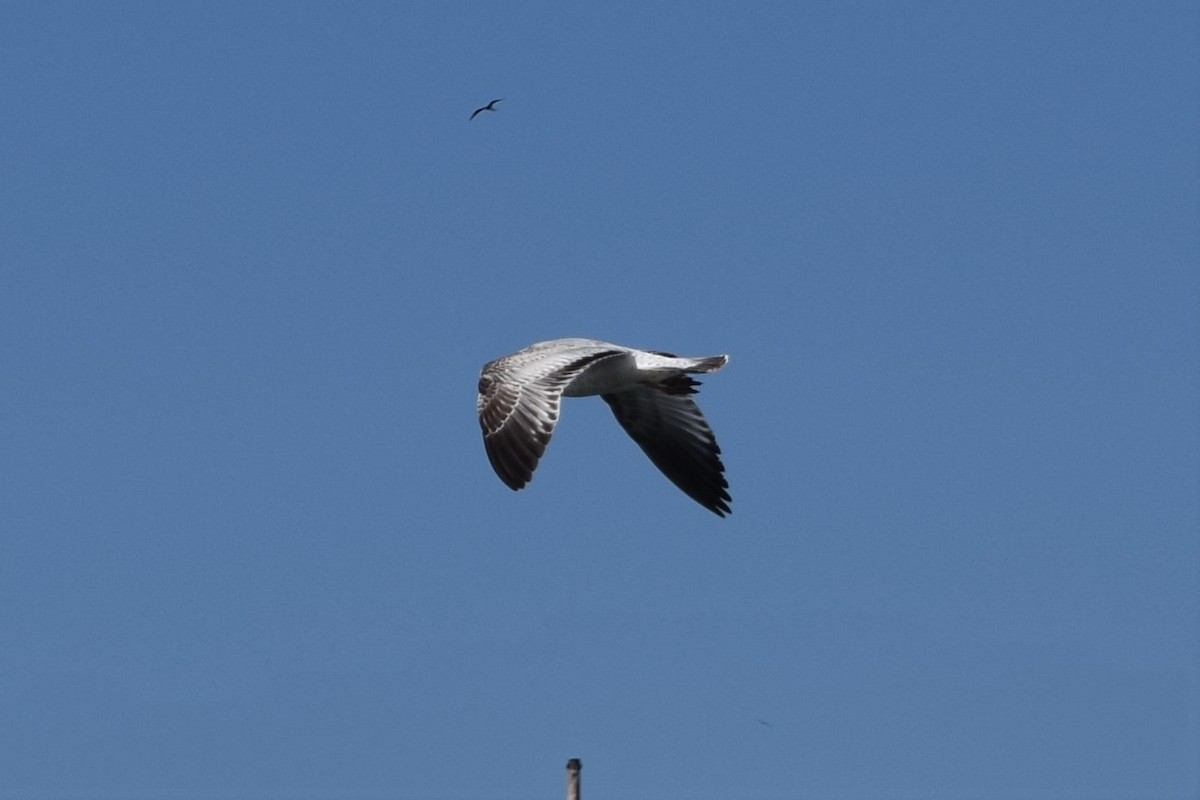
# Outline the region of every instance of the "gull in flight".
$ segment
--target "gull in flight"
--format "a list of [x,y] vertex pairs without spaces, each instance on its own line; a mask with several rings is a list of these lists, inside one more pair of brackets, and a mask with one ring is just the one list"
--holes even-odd
[[502,98],[495,98],[485,105],[474,110],[470,116],[469,121],[473,120],[476,116],[482,112],[487,111],[496,112],[495,104],[502,101]]
[[488,459],[500,479],[514,491],[523,488],[530,480],[558,422],[561,398],[599,395],[610,406],[619,423],[664,475],[687,495],[720,517],[730,513],[728,486],[714,433],[691,397],[700,383],[688,375],[713,372],[726,365],[728,355],[699,358],[678,357],[664,352],[646,351],[589,339],[568,338],[536,343],[518,352],[486,363],[479,377],[477,407]]

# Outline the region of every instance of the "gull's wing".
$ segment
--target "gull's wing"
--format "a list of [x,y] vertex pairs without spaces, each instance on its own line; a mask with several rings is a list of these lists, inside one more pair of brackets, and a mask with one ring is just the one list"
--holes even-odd
[[634,389],[602,395],[621,425],[665,476],[690,497],[720,517],[732,512],[728,504],[731,500],[718,445],[710,427],[690,395],[695,394],[698,382],[683,374],[657,383],[645,384]]
[[583,353],[577,348],[570,352],[554,355],[533,355],[523,352],[487,363],[480,376],[477,408],[489,461],[500,479],[513,490],[519,490],[528,483],[550,439],[558,419],[562,392],[585,369],[603,359],[626,356],[625,352],[599,348]]

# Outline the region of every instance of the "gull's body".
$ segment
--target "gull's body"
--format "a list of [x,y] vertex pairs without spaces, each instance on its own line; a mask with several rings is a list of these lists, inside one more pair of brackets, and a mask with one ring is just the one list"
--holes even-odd
[[480,374],[477,407],[488,457],[499,478],[512,489],[519,490],[529,482],[559,419],[560,398],[599,395],[610,405],[619,423],[667,477],[697,502],[720,516],[730,513],[728,487],[714,434],[691,397],[698,383],[687,374],[715,372],[726,364],[729,357],[687,358],[587,339],[569,338],[536,343],[516,353],[488,362]]

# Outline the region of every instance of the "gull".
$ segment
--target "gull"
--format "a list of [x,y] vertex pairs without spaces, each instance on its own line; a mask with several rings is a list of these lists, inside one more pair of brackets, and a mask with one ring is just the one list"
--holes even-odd
[[520,490],[529,482],[558,422],[561,398],[599,395],[611,408],[617,420],[661,472],[691,498],[720,517],[730,513],[728,485],[715,436],[692,397],[700,383],[688,375],[718,371],[729,361],[726,355],[698,358],[680,357],[664,352],[641,350],[591,339],[566,338],[539,342],[513,354],[488,362],[481,371],[478,386],[477,408],[488,458],[497,475],[511,490]]
[[485,105],[474,110],[470,116],[469,121],[473,120],[479,113],[486,111],[496,111],[495,104],[502,101],[502,98],[495,98]]

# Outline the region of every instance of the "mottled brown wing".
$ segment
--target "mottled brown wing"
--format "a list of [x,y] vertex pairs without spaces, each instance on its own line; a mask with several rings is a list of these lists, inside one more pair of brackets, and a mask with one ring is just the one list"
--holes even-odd
[[655,384],[647,384],[635,389],[601,395],[612,409],[616,419],[662,473],[687,495],[718,516],[729,514],[731,500],[718,445],[710,427],[690,395],[695,393],[698,382],[683,374]]
[[522,366],[507,368],[504,359],[486,365],[479,379],[479,397],[477,403],[486,452],[493,468],[501,480],[513,490],[521,490],[530,480],[558,422],[560,404],[564,389],[579,373],[600,359],[623,355],[619,352],[601,351],[578,358],[548,373],[531,380],[522,377],[531,370]]

